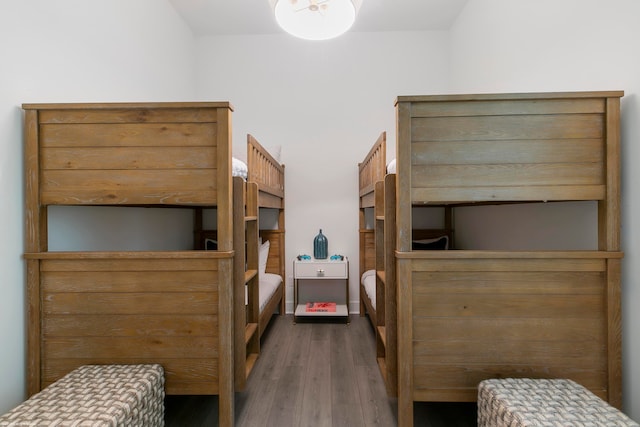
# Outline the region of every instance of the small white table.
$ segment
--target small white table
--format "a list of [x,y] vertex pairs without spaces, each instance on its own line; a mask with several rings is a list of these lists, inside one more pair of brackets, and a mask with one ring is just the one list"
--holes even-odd
[[[343,260],[316,260],[294,260],[294,322],[300,317],[332,317],[343,318],[348,321],[349,317],[348,300],[348,260],[345,256]],[[336,311],[307,311],[307,303],[331,302],[336,303]]]

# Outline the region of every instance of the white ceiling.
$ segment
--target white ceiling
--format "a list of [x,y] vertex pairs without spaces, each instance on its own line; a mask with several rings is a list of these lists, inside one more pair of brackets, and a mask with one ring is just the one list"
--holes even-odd
[[[248,34],[273,34],[282,32],[275,21],[268,0],[168,0],[197,35]],[[469,0],[362,0],[362,5],[355,23],[351,31],[367,32],[392,31],[447,30]]]

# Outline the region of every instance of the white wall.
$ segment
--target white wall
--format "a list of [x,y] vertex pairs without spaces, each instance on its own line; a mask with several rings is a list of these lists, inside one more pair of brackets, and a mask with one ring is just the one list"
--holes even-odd
[[297,254],[313,254],[313,239],[320,228],[327,237],[330,254],[338,253],[350,257],[350,308],[357,312],[359,299],[358,246],[358,200],[357,167],[381,132],[387,130],[390,147],[395,147],[395,116],[394,101],[396,96],[419,93],[438,93],[447,90],[448,73],[447,32],[442,32],[406,33],[351,33],[334,40],[320,43],[307,42],[283,35],[206,37],[198,40],[198,96],[203,99],[232,101],[234,107],[234,154],[246,154],[246,133],[253,134],[264,147],[282,145],[282,160],[286,168],[286,220],[287,312],[292,311],[292,261]]
[[0,270],[2,277],[0,286],[0,413],[4,413],[25,398],[25,286],[23,254],[23,215],[22,103],[37,102],[85,102],[191,100],[194,94],[194,79],[193,36],[168,2],[155,0],[21,0],[12,2],[4,1],[0,7],[0,144]]
[[[633,0],[519,0],[470,0],[451,32],[451,90],[461,93],[562,91],[587,90],[625,90],[622,102],[622,246],[624,251],[622,287],[623,297],[623,389],[624,409],[636,420],[640,420],[640,336],[640,330],[636,327],[640,322],[638,278],[640,274],[640,225],[638,221],[640,214],[640,171],[635,167],[640,155],[640,147],[637,143],[640,132],[638,93],[640,89],[640,58],[638,53],[640,2]],[[578,217],[593,217],[595,208],[576,203],[558,207],[553,216]],[[546,212],[531,213],[528,219],[522,210],[518,210],[519,221],[527,222]],[[492,216],[479,218],[491,226]],[[497,221],[508,223],[504,217],[495,217]]]
[[[312,252],[312,240],[320,227],[329,239],[329,251],[351,256],[351,308],[357,308],[358,250],[357,165],[381,131],[387,130],[391,157],[395,141],[394,98],[399,95],[484,92],[594,90],[625,89],[622,108],[623,164],[623,264],[624,390],[625,408],[636,420],[640,419],[640,363],[631,356],[640,353],[639,314],[633,310],[640,302],[636,276],[640,278],[640,243],[639,234],[640,191],[632,186],[640,181],[632,161],[639,158],[638,92],[640,68],[638,53],[640,3],[634,0],[471,0],[450,32],[353,34],[325,43],[307,43],[283,35],[194,38],[165,0],[23,0],[0,5],[0,201],[0,269],[3,275],[0,290],[0,413],[10,408],[24,398],[25,337],[23,238],[22,102],[228,100],[234,104],[234,152],[245,152],[246,133],[252,133],[266,146],[282,145],[287,172],[287,218],[288,302],[291,298],[291,262],[297,253]],[[60,245],[66,245],[64,229],[77,219],[72,216],[61,217],[55,231]],[[579,204],[566,206],[561,213],[570,217],[585,209]],[[98,213],[102,225],[111,215]]]

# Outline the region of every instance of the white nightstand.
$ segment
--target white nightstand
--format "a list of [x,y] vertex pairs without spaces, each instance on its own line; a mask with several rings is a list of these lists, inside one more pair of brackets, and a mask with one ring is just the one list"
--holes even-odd
[[[348,307],[348,260],[345,256],[344,260],[316,260],[294,260],[294,321],[299,317],[335,317],[344,318],[348,321],[349,312]],[[336,304],[335,311],[307,311],[307,303],[325,303],[331,302]]]

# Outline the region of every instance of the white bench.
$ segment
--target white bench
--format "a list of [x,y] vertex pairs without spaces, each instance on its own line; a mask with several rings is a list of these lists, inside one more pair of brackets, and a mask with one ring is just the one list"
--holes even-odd
[[153,364],[143,365],[89,365],[81,366],[33,396],[12,410],[0,417],[0,426],[46,426],[67,427],[130,426],[159,427],[164,426],[164,371],[161,365]]
[[624,414],[582,386],[573,381],[565,379],[487,379],[480,383],[478,389],[478,427],[527,427],[531,426],[546,427],[583,427],[639,427],[639,425]]

